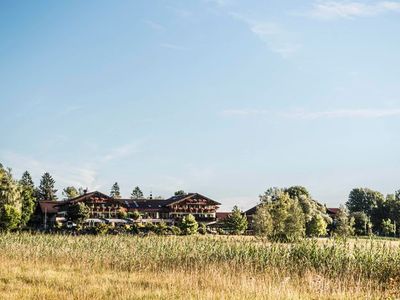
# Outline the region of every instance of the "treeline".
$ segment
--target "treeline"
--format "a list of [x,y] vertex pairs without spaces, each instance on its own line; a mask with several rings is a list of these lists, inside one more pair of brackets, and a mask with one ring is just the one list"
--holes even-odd
[[358,235],[370,235],[399,236],[400,230],[397,225],[400,221],[400,190],[385,197],[380,192],[365,188],[356,188],[351,191],[345,206],[341,206],[332,219],[327,213],[326,207],[314,200],[306,188],[298,186],[287,188],[269,188],[260,198],[260,203],[253,218],[253,228],[256,234],[265,236],[272,240],[287,241],[294,241],[304,237],[317,237],[331,235],[345,236]]
[[54,186],[54,181],[48,173],[44,174],[40,183],[40,186],[36,188],[28,171],[24,172],[20,180],[15,180],[12,175],[11,169],[5,169],[0,163],[0,230],[12,230],[18,228],[24,228],[30,223],[34,222],[34,212],[39,200],[49,199],[56,200]]
[[[5,168],[0,162],[0,230],[7,230],[23,229],[29,227],[36,227],[42,223],[40,216],[35,213],[38,202],[43,200],[54,201],[58,201],[57,191],[54,178],[47,172],[42,175],[39,186],[35,186],[29,171],[25,171],[20,179],[15,179],[10,168]],[[78,188],[71,186],[67,186],[62,192],[63,200],[74,198],[85,193],[85,191],[82,187]],[[143,198],[143,193],[137,185],[132,191],[130,197],[133,199]],[[120,195],[118,183],[115,183],[110,190],[110,196],[116,198],[120,198]],[[80,219],[85,212],[72,210],[76,208],[71,208],[71,216]]]
[[[399,236],[400,210],[400,190],[385,196],[381,193],[367,188],[356,188],[351,191],[345,206],[341,206],[333,220],[328,214],[325,206],[314,200],[306,188],[299,185],[287,188],[269,188],[260,198],[260,203],[249,225],[245,215],[235,206],[232,212],[223,223],[224,233],[243,234],[249,227],[257,234],[265,236],[272,240],[289,241],[297,240],[303,237],[317,237],[331,235],[340,235],[344,236],[357,235],[370,235]],[[36,187],[29,172],[25,171],[20,179],[14,179],[11,170],[0,165],[0,230],[13,230],[36,226],[42,223],[40,215],[35,213],[39,201],[43,200],[58,201],[54,178],[47,172],[41,177],[40,184]],[[68,213],[73,220],[80,221],[86,218],[88,214],[87,207],[70,206]],[[70,186],[62,190],[63,199],[72,199],[87,192],[83,189]],[[110,196],[114,198],[121,198],[119,185],[116,181],[111,187]],[[133,199],[139,199],[144,197],[143,193],[137,185],[129,196]],[[174,195],[184,195],[185,191],[179,190]],[[123,212],[121,210],[121,217],[126,217]],[[134,214],[133,218],[139,217]]]
[[381,193],[367,188],[355,188],[350,193],[346,206],[350,215],[351,221],[354,225],[355,233],[360,235],[371,234],[376,234],[388,236],[398,236],[400,233],[400,228],[398,228],[398,224],[400,224],[400,190],[395,191],[393,194],[389,194],[385,196]]

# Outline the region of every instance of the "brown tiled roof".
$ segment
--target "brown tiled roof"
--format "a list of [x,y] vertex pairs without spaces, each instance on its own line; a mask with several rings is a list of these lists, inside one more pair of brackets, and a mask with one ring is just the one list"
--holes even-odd
[[58,211],[59,206],[64,204],[67,202],[63,201],[39,201],[39,205],[42,212],[44,213],[46,212],[51,214],[52,213],[57,213]]
[[95,197],[103,198],[111,200],[111,199],[115,199],[111,197],[100,192],[96,191],[88,193],[81,195],[80,195],[76,197],[65,201],[65,202],[74,203],[90,198]]
[[200,194],[196,193],[188,193],[190,194],[174,196],[167,199],[117,199],[121,204],[126,205],[130,209],[158,209],[165,208],[170,205],[184,200],[189,199],[195,196],[199,196],[208,200],[216,205],[221,205],[217,202]]
[[327,212],[331,214],[337,214],[339,212],[340,208],[327,208]]
[[245,210],[245,215],[254,215],[256,212],[259,205],[259,204],[255,206],[246,211]]
[[170,197],[169,199],[165,199],[171,202],[170,203],[166,205],[168,205],[179,202],[184,200],[189,199],[195,196],[199,196],[205,199],[206,199],[211,202],[215,205],[220,205],[222,204],[205,196],[198,193],[189,193],[185,195],[181,195]]
[[216,212],[216,216],[217,220],[223,220],[227,218],[231,213],[232,212]]

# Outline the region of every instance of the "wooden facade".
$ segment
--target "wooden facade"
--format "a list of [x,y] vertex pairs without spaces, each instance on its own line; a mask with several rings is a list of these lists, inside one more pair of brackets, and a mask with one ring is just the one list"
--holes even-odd
[[57,220],[62,222],[68,220],[67,211],[69,206],[78,203],[84,203],[90,210],[90,219],[117,219],[121,211],[129,213],[137,211],[141,215],[140,221],[174,223],[182,219],[185,215],[192,214],[198,222],[210,223],[216,221],[217,217],[216,213],[220,203],[198,193],[191,193],[184,195],[176,196],[166,199],[115,199],[106,195],[96,191],[82,195],[70,200],[60,201],[40,201],[39,207],[43,217],[51,223]]

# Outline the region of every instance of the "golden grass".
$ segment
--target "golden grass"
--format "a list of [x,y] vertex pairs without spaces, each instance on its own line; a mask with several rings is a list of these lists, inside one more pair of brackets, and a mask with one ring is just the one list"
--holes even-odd
[[44,263],[40,265],[22,265],[15,261],[0,261],[0,289],[1,299],[342,299],[346,298],[359,299],[376,299],[383,296],[386,298],[390,296],[390,292],[382,292],[364,284],[350,284],[343,282],[330,280],[314,274],[308,274],[302,278],[282,277],[278,274],[263,274],[253,275],[243,272],[236,274],[230,274],[215,268],[211,268],[202,272],[177,271],[165,272],[153,272],[149,271],[139,272],[124,272],[112,270],[97,271],[90,269],[83,269],[78,266],[64,265],[55,265]]
[[[141,238],[129,236],[63,236],[16,234],[14,235],[0,235],[0,299],[387,299],[396,298],[399,294],[398,282],[396,278],[380,281],[373,277],[369,279],[345,274],[341,276],[332,276],[323,269],[298,265],[299,270],[280,265],[265,264],[263,268],[255,268],[253,264],[258,262],[256,258],[273,245],[251,238],[189,237],[161,237]],[[274,251],[281,251],[279,255],[287,254],[288,245],[278,245]],[[203,256],[211,250],[211,255],[205,258],[210,259],[207,263]],[[221,257],[213,258],[217,251],[221,251]],[[174,253],[164,253],[173,249]]]

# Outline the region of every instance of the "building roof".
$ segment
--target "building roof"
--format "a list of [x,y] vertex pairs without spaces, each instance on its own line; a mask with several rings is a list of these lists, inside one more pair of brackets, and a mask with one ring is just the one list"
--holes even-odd
[[67,200],[65,200],[65,202],[72,203],[74,203],[82,201],[86,199],[91,199],[95,197],[110,200],[116,200],[116,199],[97,191],[93,191],[95,192],[91,192],[83,194],[71,199]]
[[220,205],[222,204],[205,196],[201,194],[197,193],[190,193],[183,195],[179,195],[168,198],[170,199],[165,199],[171,202],[170,203],[166,205],[170,205],[173,204],[196,197],[196,196],[199,197],[203,198],[207,200],[215,205]]
[[138,199],[117,199],[120,203],[125,205],[131,209],[157,209],[164,208],[173,204],[190,199],[196,196],[199,196],[209,201],[215,205],[220,205],[220,203],[202,195],[198,193],[189,193],[189,194],[174,196],[167,199],[144,199],[146,198]]
[[148,210],[152,210],[166,208],[171,205],[197,197],[205,199],[215,205],[220,205],[220,203],[202,195],[198,193],[191,193],[183,195],[174,196],[167,199],[148,199],[144,198],[136,199],[116,199],[97,191],[87,193],[78,196],[72,199],[60,201],[39,201],[40,208],[42,212],[52,213],[56,213],[59,211],[59,207],[68,204],[73,204],[87,200],[92,200],[97,198],[106,200],[107,201],[115,201],[125,206],[129,209]]
[[216,212],[216,217],[218,220],[222,220],[226,219],[230,214],[231,216],[231,212]]
[[339,212],[340,208],[327,208],[327,213],[332,214],[337,214]]
[[119,202],[127,207],[127,208],[132,209],[139,209],[137,210],[146,209],[158,209],[163,208],[169,203],[168,199],[118,199]]
[[257,204],[257,205],[253,207],[246,211],[245,210],[245,215],[254,215],[256,213],[257,209],[260,204]]
[[42,212],[45,213],[56,213],[59,211],[58,207],[66,203],[64,202],[66,201],[49,201],[45,200],[47,201],[39,201],[39,205]]

